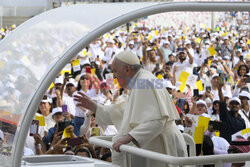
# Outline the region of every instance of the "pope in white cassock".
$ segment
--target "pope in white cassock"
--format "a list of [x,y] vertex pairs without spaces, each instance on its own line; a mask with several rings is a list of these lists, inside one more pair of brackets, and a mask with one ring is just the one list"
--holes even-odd
[[82,93],[78,92],[80,94],[75,96],[75,100],[79,102],[78,105],[82,106],[96,113],[96,123],[100,125],[115,125],[118,130],[118,134],[113,139],[113,147],[115,151],[112,152],[112,163],[127,167],[134,166],[153,167],[163,167],[172,166],[174,165],[169,165],[162,162],[136,157],[137,158],[127,158],[124,153],[120,153],[119,147],[123,144],[133,145],[141,148],[177,157],[186,157],[187,153],[185,141],[181,133],[175,124],[175,120],[180,118],[174,104],[167,91],[159,80],[151,73],[141,68],[139,60],[137,56],[131,52],[127,51],[122,51],[114,59],[111,67],[114,75],[117,79],[121,87],[131,90],[126,98],[118,103],[107,106],[97,104]]

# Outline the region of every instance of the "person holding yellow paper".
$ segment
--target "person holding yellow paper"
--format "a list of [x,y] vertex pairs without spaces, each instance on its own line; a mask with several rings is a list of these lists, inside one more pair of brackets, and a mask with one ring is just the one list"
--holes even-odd
[[[179,49],[178,55],[179,61],[174,63],[172,67],[172,71],[174,77],[175,74],[178,79],[181,73],[181,71],[185,71],[189,73],[193,73],[192,67],[193,61],[193,57],[189,52],[187,48],[180,48],[180,51]],[[190,59],[187,59],[187,55],[188,57]]]
[[[77,96],[74,96],[76,101],[78,101],[78,105],[86,108],[96,113],[96,122],[99,124],[114,124],[119,129],[117,134],[113,139],[114,142],[113,147],[115,151],[112,152],[112,159],[113,163],[123,166],[130,166],[132,160],[127,158],[124,153],[119,153],[121,144],[128,144],[157,152],[179,157],[183,157],[187,156],[187,153],[185,141],[181,133],[175,124],[175,120],[180,118],[175,106],[167,91],[163,86],[159,88],[155,87],[146,89],[146,85],[140,85],[140,81],[147,80],[158,80],[153,74],[141,68],[140,62],[136,55],[131,52],[125,51],[118,54],[115,58],[112,64],[112,69],[121,87],[131,89],[126,99],[113,105],[103,106],[96,103],[82,93]],[[132,165],[139,166],[150,167],[154,166],[161,167],[174,166],[152,160],[143,160],[139,163],[136,158]]]

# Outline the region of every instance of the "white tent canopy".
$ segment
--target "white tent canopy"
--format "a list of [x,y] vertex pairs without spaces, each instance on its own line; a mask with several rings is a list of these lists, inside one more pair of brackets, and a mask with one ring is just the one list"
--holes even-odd
[[[10,85],[14,85],[14,88],[19,95],[19,99],[13,99],[10,104],[0,105],[4,111],[8,111],[18,117],[14,123],[18,125],[13,144],[12,153],[10,157],[0,156],[2,165],[7,166],[16,166],[20,165],[24,144],[29,128],[31,122],[39,104],[44,94],[53,80],[60,71],[76,54],[93,40],[107,32],[125,23],[141,17],[158,13],[174,11],[231,11],[236,10],[245,11],[249,11],[250,7],[250,3],[197,3],[123,3],[101,4],[87,4],[64,7],[48,11],[29,20],[20,26],[3,40],[0,44],[0,68],[1,72],[0,77],[0,88],[2,91],[2,96],[11,96]],[[0,119],[6,118],[0,114]]]

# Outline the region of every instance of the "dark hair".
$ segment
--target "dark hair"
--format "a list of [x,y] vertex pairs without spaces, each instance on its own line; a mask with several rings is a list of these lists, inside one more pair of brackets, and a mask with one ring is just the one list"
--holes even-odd
[[244,65],[240,65],[237,71],[238,76],[242,76],[240,74],[240,69],[243,67],[247,68],[246,69],[246,74],[249,73],[249,67],[248,69],[247,65],[243,64]]
[[[206,135],[204,135],[204,138],[202,146],[203,155],[214,155],[214,145],[210,137]],[[214,165],[203,165],[203,167],[214,167]]]
[[210,137],[206,135],[204,135],[204,138],[202,147],[203,155],[214,155],[214,145]]
[[[80,84],[80,81],[83,79],[87,79],[87,77],[88,76],[84,75],[82,76],[81,76],[78,82],[77,86],[76,90],[77,88],[77,91],[80,91],[82,87]],[[88,89],[91,89],[92,86],[91,81]]]
[[101,160],[106,161],[107,159],[107,158],[111,157],[111,152],[107,152],[109,153],[105,153],[101,158]]
[[214,105],[218,103],[219,105],[219,100],[217,100],[213,102],[213,104],[212,111],[213,109],[212,115],[215,115],[216,113],[215,108],[214,110]]
[[75,152],[75,156],[76,155],[80,152],[84,152],[88,154],[88,157],[92,157],[92,156],[89,151],[88,149],[84,148],[79,148],[81,149],[77,149]]

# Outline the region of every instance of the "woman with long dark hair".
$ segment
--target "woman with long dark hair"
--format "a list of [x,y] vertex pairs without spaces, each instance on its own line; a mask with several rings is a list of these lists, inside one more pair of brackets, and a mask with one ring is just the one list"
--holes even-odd
[[213,103],[212,111],[211,116],[211,120],[218,120],[219,121],[220,120],[219,113],[219,100],[215,100]]

